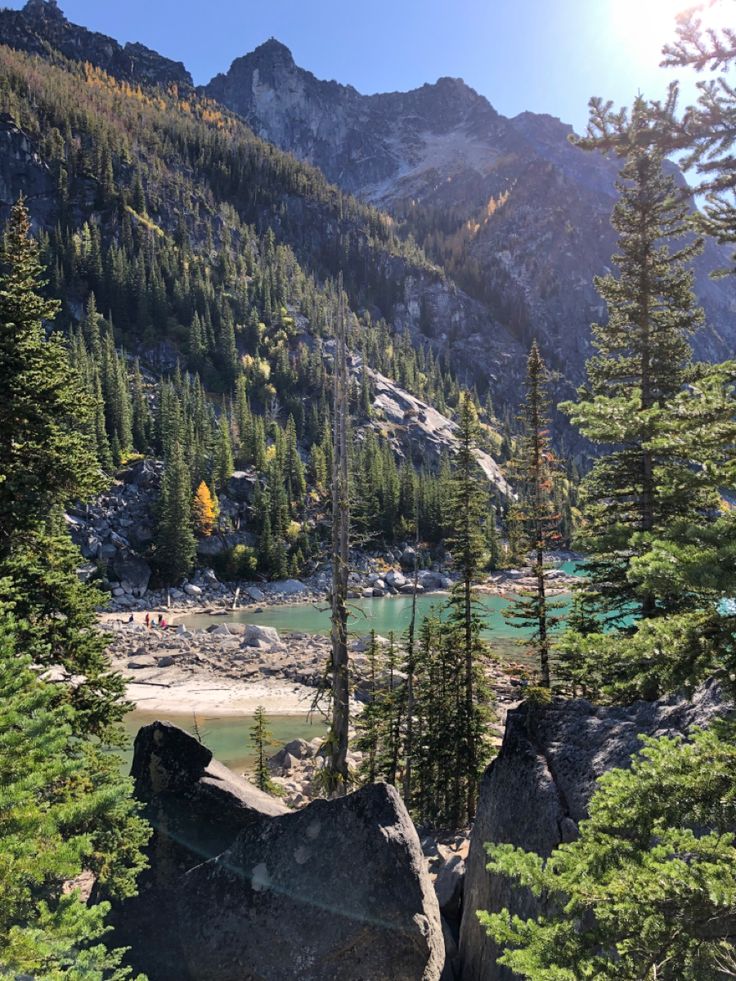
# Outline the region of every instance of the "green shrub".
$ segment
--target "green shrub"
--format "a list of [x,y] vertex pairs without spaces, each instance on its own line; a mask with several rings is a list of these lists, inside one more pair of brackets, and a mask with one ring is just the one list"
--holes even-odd
[[255,550],[245,544],[239,544],[214,559],[213,564],[214,570],[220,579],[228,581],[252,578],[257,569],[257,558]]

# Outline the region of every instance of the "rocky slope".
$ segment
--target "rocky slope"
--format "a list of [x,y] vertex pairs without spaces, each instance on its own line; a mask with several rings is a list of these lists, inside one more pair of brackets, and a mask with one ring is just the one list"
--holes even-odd
[[[315,169],[259,140],[242,121],[208,101],[198,102],[176,66],[152,52],[142,55],[68,21],[52,0],[33,0],[21,11],[0,11],[0,44],[47,59],[47,69],[3,59],[0,74],[13,94],[8,112],[0,114],[0,218],[21,190],[27,194],[35,227],[53,232],[62,217],[82,231],[85,223],[99,229],[103,250],[118,233],[116,210],[101,201],[100,181],[113,182],[115,194],[132,183],[131,163],[141,175],[150,212],[145,222],[159,251],[181,235],[185,224],[194,250],[206,249],[207,243],[240,242],[247,252],[253,228],[261,235],[270,229],[278,243],[292,248],[304,273],[321,283],[342,273],[354,309],[383,320],[448,357],[461,380],[484,391],[490,382],[499,403],[515,404],[523,369],[523,348],[483,303],[464,292],[418,249],[404,244],[388,217],[346,196]],[[143,97],[147,112],[139,114],[139,95],[103,84],[71,62],[90,63],[125,81],[168,85],[166,92]],[[87,282],[66,281],[64,297],[75,318],[81,314],[91,284],[85,268],[77,270]],[[158,364],[172,367],[178,353],[161,337],[154,353]],[[79,96],[79,114],[71,119],[61,91],[71,80]],[[70,160],[64,144],[43,136],[70,131],[70,145],[83,144],[85,153]],[[123,154],[107,123],[117,118],[128,144]],[[57,171],[62,164],[67,170],[67,201],[61,201]],[[217,162],[197,152],[189,140],[215,147]],[[34,98],[16,88],[32,69]],[[126,311],[111,308],[116,325],[126,324]],[[181,98],[169,84],[173,81],[183,89]],[[113,173],[97,169],[109,160]]]
[[[609,266],[615,240],[609,219],[615,196],[616,163],[597,154],[587,154],[568,143],[572,129],[553,117],[526,112],[510,120],[496,112],[488,101],[459,79],[446,78],[409,92],[363,96],[352,87],[324,81],[297,66],[289,50],[273,38],[249,54],[235,61],[227,73],[216,76],[204,91],[243,116],[259,135],[318,167],[337,185],[403,218],[435,259],[443,263],[458,283],[482,300],[494,318],[525,347],[533,335],[540,338],[549,361],[566,377],[577,382],[589,348],[589,325],[604,312],[591,280]],[[707,279],[710,271],[723,264],[723,253],[711,242],[697,265],[697,290],[710,321],[695,343],[699,356],[714,358],[728,357],[736,339],[732,313],[736,306],[736,286]]]
[[28,0],[21,11],[0,9],[0,43],[41,56],[48,56],[51,47],[72,60],[83,60],[121,79],[147,84],[177,84],[191,87],[193,79],[182,63],[168,59],[139,43],[127,43],[122,45],[112,38],[71,23],[65,17],[55,0]]
[[574,840],[598,778],[609,769],[627,766],[638,749],[640,734],[655,736],[684,733],[696,726],[704,726],[730,709],[716,682],[709,682],[690,699],[674,696],[655,702],[639,702],[629,707],[601,708],[582,700],[556,700],[549,708],[539,709],[524,705],[508,714],[505,734],[500,754],[487,770],[482,781],[477,818],[473,830],[464,888],[464,906],[460,943],[464,981],[511,981],[516,976],[496,963],[497,949],[480,925],[474,913],[479,909],[497,911],[507,908],[524,918],[544,913],[543,905],[508,879],[487,873],[484,842],[510,843],[547,857],[561,842]]

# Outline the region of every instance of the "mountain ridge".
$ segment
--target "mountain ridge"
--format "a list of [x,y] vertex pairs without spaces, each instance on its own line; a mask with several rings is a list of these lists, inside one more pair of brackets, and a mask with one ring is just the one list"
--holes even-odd
[[[407,92],[361,95],[354,88],[321,80],[296,64],[289,48],[274,39],[233,62],[231,69],[199,89],[240,115],[263,138],[315,166],[341,188],[395,216],[404,235],[409,233],[460,287],[488,307],[491,318],[502,323],[524,347],[536,336],[549,363],[574,385],[582,381],[584,362],[592,353],[590,325],[606,314],[594,285],[594,277],[609,270],[616,243],[609,217],[616,197],[617,162],[597,153],[586,153],[569,142],[574,129],[555,116],[524,111],[509,119],[498,113],[488,100],[460,79],[443,78]],[[710,240],[694,263],[696,290],[709,322],[695,339],[696,356],[709,359],[726,358],[736,345],[736,287],[730,282],[713,282],[708,273],[724,264],[724,251]],[[685,183],[678,168],[668,165],[679,181]]]
[[42,56],[48,55],[48,45],[72,60],[85,60],[123,80],[148,84],[174,84],[193,87],[193,80],[183,63],[172,60],[138,42],[128,42],[121,44],[113,38],[72,23],[66,17],[56,0],[28,0],[21,10],[0,8],[0,39],[18,49]]
[[[274,201],[261,219],[291,244],[316,275],[335,275],[340,263],[363,269],[357,282],[346,273],[346,285],[357,305],[411,333],[417,343],[429,343],[451,363],[464,383],[477,386],[482,398],[490,387],[503,405],[517,401],[525,350],[536,337],[555,378],[555,397],[568,397],[584,377],[584,362],[592,353],[590,325],[606,315],[593,278],[609,269],[616,242],[609,218],[615,198],[616,161],[581,151],[568,140],[573,128],[553,116],[526,111],[508,119],[461,79],[445,77],[407,92],[361,95],[353,86],[322,80],[297,65],[288,46],[271,37],[205,86],[184,90],[209,102],[212,113],[233,113],[265,143],[317,169],[333,214],[356,210],[342,192],[381,210],[362,216],[364,244],[350,243],[351,233],[330,219],[314,227],[315,201],[305,199],[300,188],[317,184],[306,172],[287,181],[280,209]],[[113,77],[143,85],[178,86],[184,66],[153,54],[142,68],[117,42],[69,23],[54,0],[30,0],[22,11],[0,11],[0,43],[52,59],[54,50],[74,60],[95,64]],[[720,360],[736,348],[736,285],[709,279],[709,272],[723,263],[721,249],[708,241],[705,254],[695,261],[696,289],[709,321],[694,342],[697,357]],[[404,254],[418,257],[409,262],[366,246],[375,228],[407,243]],[[273,161],[282,174],[289,173],[290,164]]]

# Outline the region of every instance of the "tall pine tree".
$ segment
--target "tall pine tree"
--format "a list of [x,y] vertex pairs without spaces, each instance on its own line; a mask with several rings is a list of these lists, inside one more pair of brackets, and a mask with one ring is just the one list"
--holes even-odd
[[546,595],[545,570],[545,552],[560,539],[558,529],[560,518],[556,510],[553,495],[552,473],[553,457],[549,440],[548,401],[546,393],[546,369],[535,340],[532,345],[527,362],[527,392],[521,415],[522,431],[515,456],[510,469],[520,496],[520,506],[527,545],[534,554],[535,589],[517,594],[504,616],[515,626],[532,630],[530,645],[539,662],[541,686],[550,688],[550,632],[557,621],[550,611],[553,607]]
[[691,464],[673,433],[676,422],[672,403],[689,378],[691,358],[689,338],[704,319],[692,293],[692,275],[687,263],[701,248],[690,232],[687,204],[672,178],[663,174],[661,154],[637,145],[636,132],[639,116],[636,108],[619,187],[620,197],[611,219],[619,235],[619,250],[613,259],[620,272],[597,278],[595,283],[609,310],[608,322],[592,328],[597,353],[588,363],[588,385],[579,392],[579,401],[562,406],[587,438],[608,450],[598,459],[583,483],[582,502],[584,517],[579,544],[588,557],[585,571],[604,614],[616,625],[632,614],[644,617],[658,616],[672,605],[668,599],[641,588],[629,575],[632,561],[647,551],[653,538],[675,520],[702,512],[713,502],[694,489],[689,474]]
[[175,583],[190,572],[193,566],[196,553],[196,542],[193,529],[191,477],[180,444],[176,442],[166,460],[162,484],[159,517],[156,538],[156,559],[159,570],[167,583]]

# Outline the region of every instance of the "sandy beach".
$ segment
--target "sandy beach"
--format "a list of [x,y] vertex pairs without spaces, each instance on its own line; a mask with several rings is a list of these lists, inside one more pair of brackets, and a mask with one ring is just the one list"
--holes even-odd
[[311,708],[315,693],[315,689],[303,685],[263,682],[235,681],[214,677],[184,677],[165,682],[130,680],[126,690],[126,696],[140,710],[178,715],[196,714],[210,717],[252,715],[259,705],[263,706],[269,715],[285,715],[306,716]]

